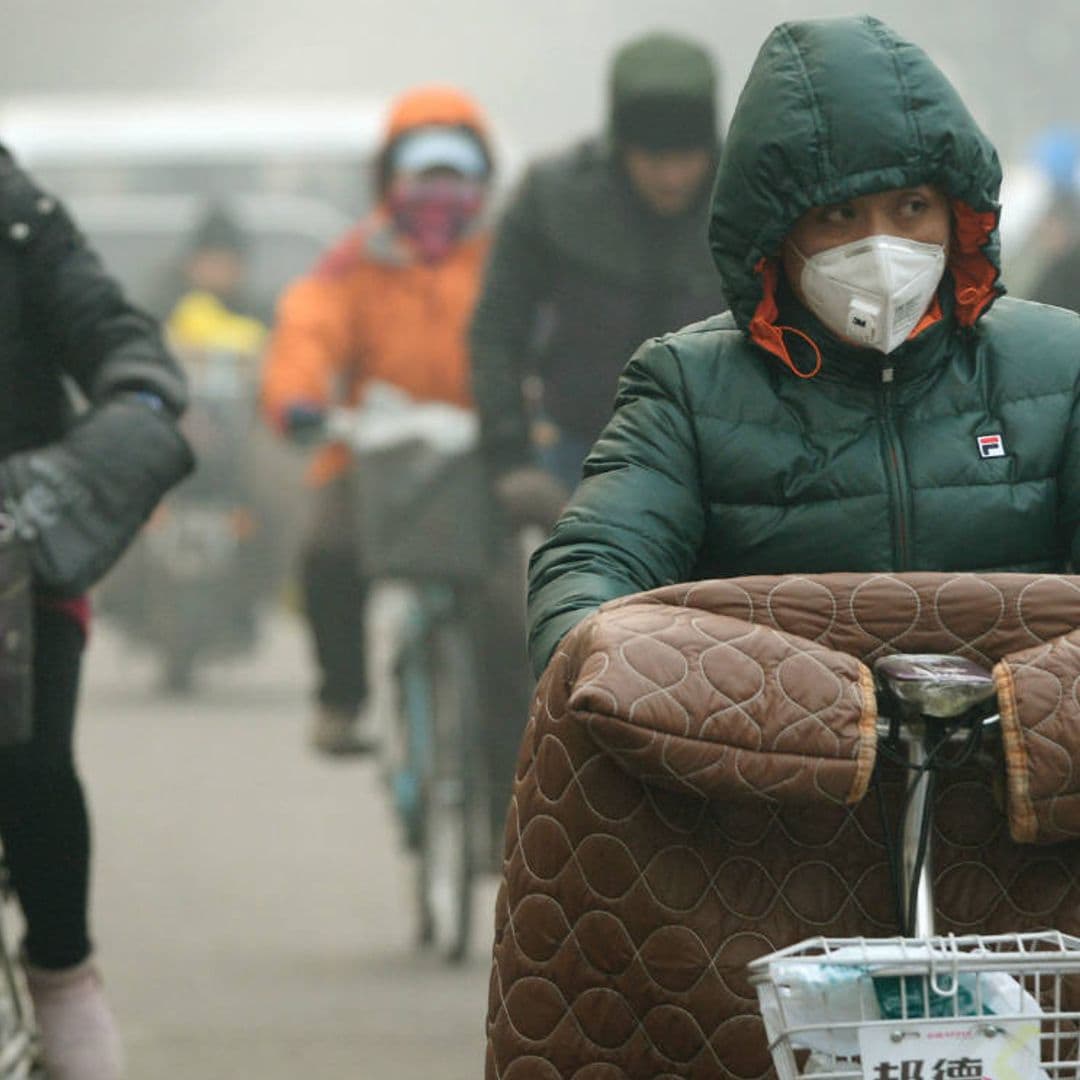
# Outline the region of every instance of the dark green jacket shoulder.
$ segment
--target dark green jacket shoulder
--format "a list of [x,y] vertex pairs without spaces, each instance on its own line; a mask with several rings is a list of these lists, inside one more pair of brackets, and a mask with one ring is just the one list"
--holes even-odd
[[530,579],[530,645],[535,668],[542,669],[557,643],[574,624],[608,599],[678,581],[742,574],[882,570],[1061,571],[1080,557],[1075,547],[1080,513],[1080,317],[1058,309],[1002,298],[973,330],[961,330],[945,319],[906,357],[835,356],[815,379],[800,379],[748,341],[729,313],[645,344],[629,363],[620,385],[616,411],[586,463],[585,479],[551,538],[534,558]]

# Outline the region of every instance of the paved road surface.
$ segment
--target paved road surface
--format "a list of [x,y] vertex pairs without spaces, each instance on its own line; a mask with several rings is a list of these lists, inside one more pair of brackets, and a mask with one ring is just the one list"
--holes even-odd
[[269,627],[262,647],[250,661],[210,671],[200,694],[189,702],[163,700],[152,693],[153,669],[100,623],[90,650],[79,747],[94,814],[96,851],[95,920],[100,952],[128,1046],[131,1080],[318,1080],[326,1078],[413,1080],[476,1080],[482,1076],[483,1029],[494,884],[486,884],[478,897],[475,953],[464,969],[448,970],[411,949],[411,863],[403,856],[372,764],[317,761],[302,744],[307,674],[299,626],[282,616]]

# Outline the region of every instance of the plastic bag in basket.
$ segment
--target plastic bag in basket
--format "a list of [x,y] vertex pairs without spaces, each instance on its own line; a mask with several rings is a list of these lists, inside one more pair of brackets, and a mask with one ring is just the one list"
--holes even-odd
[[[880,1020],[986,1016],[1042,1016],[1038,1001],[1014,978],[1001,971],[959,972],[953,988],[953,954],[921,944],[868,943],[839,948],[812,963],[786,956],[769,964],[769,979],[776,989],[776,997],[762,997],[762,1012],[769,1032],[792,1031],[791,1046],[837,1057],[854,1058],[859,1052],[858,1024]],[[912,962],[933,965],[938,989],[950,991],[943,994],[935,992],[931,977],[877,973],[902,965],[910,969]]]

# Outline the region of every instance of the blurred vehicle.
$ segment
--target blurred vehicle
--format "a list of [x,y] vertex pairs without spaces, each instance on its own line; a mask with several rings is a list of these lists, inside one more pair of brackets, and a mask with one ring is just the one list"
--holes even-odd
[[161,504],[140,537],[102,589],[101,611],[112,616],[134,644],[153,650],[159,658],[163,684],[170,692],[189,692],[198,666],[206,661],[248,651],[256,644],[259,602],[271,591],[264,580],[270,561],[260,556],[259,546],[268,540],[266,516],[254,502],[251,475],[254,464],[251,436],[256,426],[257,356],[224,350],[186,351],[178,354],[190,381],[191,402],[181,424],[200,461],[200,468]]
[[371,205],[382,105],[371,99],[246,100],[118,99],[103,97],[29,96],[0,102],[0,140],[49,188],[63,196],[81,226],[134,299],[162,319],[171,308],[190,241],[210,201],[222,200],[251,239],[251,291],[260,319],[270,321],[276,299],[284,284],[308,270],[321,251]]
[[[268,324],[283,286],[308,271],[331,242],[351,227],[370,202],[382,107],[373,99],[243,100],[122,99],[44,96],[9,99],[0,104],[0,140],[37,174],[43,184],[64,196],[79,224],[135,302],[164,320],[181,294],[190,245],[210,202],[222,202],[248,238],[249,293],[252,313]],[[288,573],[288,559],[298,542],[299,504],[307,498],[302,481],[304,462],[257,425],[247,432],[252,460],[245,469],[246,501],[259,507],[265,527],[258,554],[272,563],[256,576],[274,594]]]
[[[192,193],[161,194],[72,196],[68,201],[77,219],[134,300],[160,318],[167,316],[181,289],[181,277],[191,238],[205,212],[205,197]],[[229,210],[250,238],[249,289],[256,312],[268,323],[277,297],[287,283],[310,268],[328,244],[352,223],[350,218],[333,206],[307,197],[235,192],[228,197]]]
[[192,193],[208,198],[240,192],[253,192],[310,198],[334,207],[355,221],[372,199],[374,158],[377,148],[383,104],[370,98],[213,99],[43,95],[11,98],[0,104],[0,138],[45,184],[68,198],[84,195],[126,195]]
[[[188,255],[190,239],[206,210],[203,195],[157,195],[131,196],[88,196],[71,201],[79,221],[135,300],[161,319],[167,317],[182,288],[181,272]],[[288,282],[308,271],[331,241],[351,225],[349,218],[334,207],[307,197],[234,193],[228,200],[229,211],[248,237],[248,289],[253,309],[268,322],[279,294]],[[287,576],[305,515],[297,509],[306,504],[307,494],[303,479],[307,463],[260,424],[248,432],[254,463],[247,477],[251,485],[250,497],[260,508],[272,540],[260,545],[259,556],[273,562],[264,579],[271,590]]]

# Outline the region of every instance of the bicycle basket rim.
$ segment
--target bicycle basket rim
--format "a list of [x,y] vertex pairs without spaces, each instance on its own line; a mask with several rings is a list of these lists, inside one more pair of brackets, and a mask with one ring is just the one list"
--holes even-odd
[[[881,974],[916,973],[925,969],[928,955],[959,970],[984,969],[989,966],[1006,970],[1025,968],[1041,971],[1064,968],[1080,972],[1080,938],[1057,931],[988,935],[940,935],[923,939],[898,937],[884,938],[838,938],[816,937],[807,939],[753,960],[748,965],[751,984],[769,979],[772,966],[780,961],[789,964],[814,966],[827,963],[841,966],[872,967]],[[889,948],[912,952],[911,958],[874,958],[873,954]],[[858,955],[854,949],[863,949],[863,955]]]

